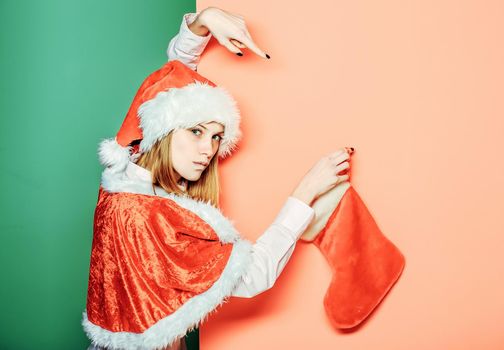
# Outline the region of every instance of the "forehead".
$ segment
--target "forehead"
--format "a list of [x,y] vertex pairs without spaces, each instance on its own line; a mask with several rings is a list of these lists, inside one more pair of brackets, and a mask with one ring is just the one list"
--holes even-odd
[[213,121],[209,122],[208,122],[197,124],[205,127],[207,127],[206,128],[215,132],[221,132],[225,129],[223,125],[217,122]]

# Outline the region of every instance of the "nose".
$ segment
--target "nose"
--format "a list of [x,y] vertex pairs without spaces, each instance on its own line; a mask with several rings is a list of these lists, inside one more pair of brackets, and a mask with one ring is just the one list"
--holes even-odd
[[207,157],[207,160],[210,160],[213,155],[214,149],[213,151],[213,147],[212,140],[202,140],[200,143],[199,152]]

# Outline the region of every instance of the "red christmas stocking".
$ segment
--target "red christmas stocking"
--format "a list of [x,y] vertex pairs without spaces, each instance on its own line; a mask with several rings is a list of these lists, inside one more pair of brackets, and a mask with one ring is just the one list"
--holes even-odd
[[344,182],[317,199],[313,206],[316,216],[301,238],[306,241],[312,241],[318,247],[329,263],[333,272],[332,280],[324,298],[324,306],[327,314],[334,327],[343,329],[355,327],[363,321],[381,301],[399,277],[404,267],[405,259],[401,252],[383,235],[364,203],[349,182]]

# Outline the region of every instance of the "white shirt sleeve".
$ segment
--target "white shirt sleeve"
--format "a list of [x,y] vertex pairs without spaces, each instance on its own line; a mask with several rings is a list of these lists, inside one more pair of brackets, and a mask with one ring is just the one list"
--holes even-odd
[[195,19],[198,13],[186,13],[183,17],[179,32],[176,36],[172,38],[166,51],[168,57],[168,61],[176,60],[180,61],[192,69],[196,71],[201,55],[213,35],[209,32],[207,36],[200,36],[192,32],[188,27]]
[[297,241],[315,216],[314,209],[295,197],[289,197],[272,224],[267,229],[257,240],[253,247],[252,255],[253,259],[251,266],[230,295],[237,297],[251,298],[271,288],[289,260],[293,252]]

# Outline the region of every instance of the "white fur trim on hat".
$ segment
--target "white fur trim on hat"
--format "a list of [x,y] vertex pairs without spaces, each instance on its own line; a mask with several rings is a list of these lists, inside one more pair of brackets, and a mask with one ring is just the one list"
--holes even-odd
[[172,88],[160,92],[153,98],[143,103],[138,109],[138,114],[140,118],[140,125],[143,135],[143,139],[140,144],[140,152],[148,151],[157,141],[166,135],[172,130],[192,127],[200,123],[214,121],[223,124],[225,129],[218,153],[219,157],[224,158],[236,148],[236,144],[241,137],[241,132],[239,128],[240,120],[240,114],[235,101],[223,87],[214,87],[206,83],[196,81],[181,88]]

